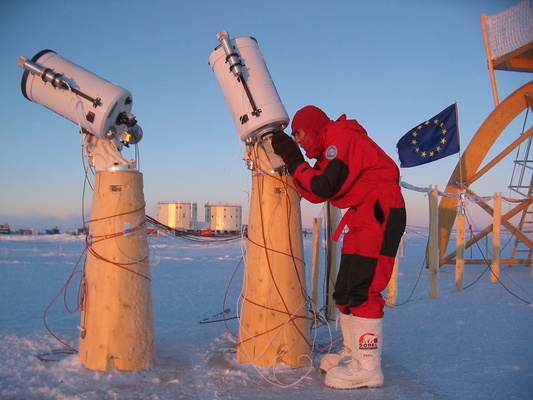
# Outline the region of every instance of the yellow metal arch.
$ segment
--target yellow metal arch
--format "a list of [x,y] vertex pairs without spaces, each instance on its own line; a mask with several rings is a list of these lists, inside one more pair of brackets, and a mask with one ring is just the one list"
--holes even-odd
[[[533,133],[533,128],[521,136],[497,156],[483,167],[479,169],[482,162],[497,139],[510,123],[522,112],[527,108],[533,93],[533,80],[515,91],[499,104],[490,114],[480,127],[463,153],[457,165],[448,182],[445,193],[456,193],[460,191],[460,185],[461,179],[465,188],[466,188],[488,171],[522,142]],[[457,199],[453,197],[442,197],[439,206],[438,218],[439,232],[439,253],[441,264],[445,258],[446,251],[453,226],[455,221],[457,209]]]

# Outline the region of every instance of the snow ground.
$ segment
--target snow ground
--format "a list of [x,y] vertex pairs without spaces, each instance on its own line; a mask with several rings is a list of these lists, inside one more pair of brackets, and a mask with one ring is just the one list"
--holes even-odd
[[[323,376],[312,367],[293,369],[287,367],[259,368],[239,363],[233,350],[238,326],[235,318],[242,279],[242,242],[236,241],[209,245],[168,237],[151,237],[152,284],[157,352],[157,366],[151,370],[130,372],[85,370],[75,354],[65,354],[66,349],[45,328],[42,315],[76,267],[85,245],[83,238],[65,235],[43,236],[0,235],[0,399],[66,399],[73,400],[126,399],[293,399],[533,399],[533,283],[531,267],[501,265],[501,284],[492,284],[486,266],[466,266],[464,291],[455,292],[455,274],[452,265],[440,270],[438,299],[428,298],[428,271],[423,265],[426,237],[412,233],[406,236],[405,255],[400,264],[398,283],[398,306],[386,309],[384,333],[383,367],[386,380],[384,388],[340,391],[323,386]],[[68,287],[65,298],[60,295],[47,312],[46,323],[53,333],[73,347],[77,347],[80,312],[73,312],[77,288],[78,273]],[[315,347],[325,346],[331,339],[328,328],[321,326],[318,331]],[[304,238],[307,263],[310,259],[311,237]],[[334,339],[340,335],[332,322],[330,326]],[[215,322],[222,318],[221,310],[230,308],[224,315],[226,322]],[[60,360],[56,362],[41,361],[39,357]]]

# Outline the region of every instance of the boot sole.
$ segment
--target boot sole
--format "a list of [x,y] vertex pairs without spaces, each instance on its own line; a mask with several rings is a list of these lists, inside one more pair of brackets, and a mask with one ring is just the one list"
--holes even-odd
[[330,385],[326,384],[327,387],[339,390],[361,389],[369,388],[379,388],[383,387],[383,384],[370,385],[366,384],[360,385],[342,387]]
[[365,382],[347,382],[349,381],[330,379],[328,380],[326,375],[325,385],[331,388],[344,390],[362,388],[379,388],[383,386],[385,382],[371,382],[373,383]]

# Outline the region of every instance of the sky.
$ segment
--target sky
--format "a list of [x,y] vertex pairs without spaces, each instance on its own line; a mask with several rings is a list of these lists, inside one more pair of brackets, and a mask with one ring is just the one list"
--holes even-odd
[[[333,120],[344,113],[363,125],[374,140],[398,163],[395,144],[408,130],[458,102],[460,138],[463,150],[494,107],[479,14],[496,14],[516,4],[518,0],[410,0],[264,1],[119,1],[115,0],[75,1],[0,0],[0,67],[3,75],[0,99],[0,222],[8,222],[12,228],[49,228],[56,225],[64,230],[81,227],[90,207],[92,193],[85,184],[81,139],[76,125],[39,104],[29,101],[21,95],[20,84],[23,70],[16,64],[20,55],[30,58],[43,49],[52,49],[65,58],[133,93],[133,112],[145,134],[138,146],[138,163],[143,176],[147,215],[156,218],[158,202],[197,202],[201,221],[204,203],[243,205],[243,220],[247,220],[251,176],[243,160],[244,150],[221,90],[207,60],[218,43],[217,32],[227,30],[231,37],[249,36],[256,37],[274,83],[289,116],[310,103],[323,109]],[[457,155],[419,167],[401,169],[402,180],[418,187],[437,185],[443,190],[458,160]],[[427,197],[423,192],[403,191],[407,202],[408,225],[427,225]],[[474,189],[478,195],[491,195],[498,190],[507,194],[512,165],[502,162],[491,177]],[[528,73],[497,72],[499,94],[502,99],[532,79]],[[303,226],[311,227],[313,218],[322,216],[322,208],[302,201]],[[124,158],[135,158],[134,149],[124,150]]]

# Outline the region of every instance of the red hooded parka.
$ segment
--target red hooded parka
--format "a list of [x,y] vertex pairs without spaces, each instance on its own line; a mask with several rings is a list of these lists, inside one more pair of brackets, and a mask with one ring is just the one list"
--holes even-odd
[[293,173],[294,183],[301,196],[314,203],[328,201],[338,208],[347,209],[332,239],[338,240],[344,228],[348,228],[343,240],[341,262],[333,296],[337,307],[343,312],[366,318],[383,318],[384,301],[381,294],[389,282],[398,246],[405,229],[406,219],[405,205],[399,185],[399,171],[396,164],[367,134],[363,127],[355,120],[348,120],[344,114],[336,121],[325,119],[323,111],[313,106],[307,106],[295,115],[292,125],[293,134],[298,129],[304,130],[305,136],[301,143],[308,157],[318,159],[313,168],[306,162],[299,165]]

